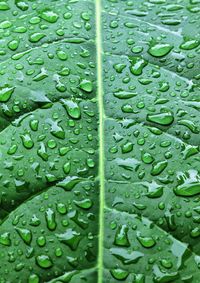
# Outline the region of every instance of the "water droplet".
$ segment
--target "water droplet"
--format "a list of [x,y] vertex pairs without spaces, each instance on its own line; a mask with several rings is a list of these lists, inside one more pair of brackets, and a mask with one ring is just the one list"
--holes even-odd
[[64,129],[60,126],[59,125],[59,121],[54,121],[48,118],[46,121],[47,123],[51,125],[51,129],[50,131],[52,135],[60,139],[65,139],[65,133]]
[[48,76],[47,72],[45,68],[41,68],[41,69],[40,73],[39,73],[33,77],[33,81],[39,82],[40,81],[48,77]]
[[62,50],[58,50],[57,53],[58,58],[63,61],[66,61],[68,57],[68,55],[66,54],[67,53]]
[[19,0],[15,0],[15,3],[18,8],[23,11],[24,11],[28,10],[29,6],[28,5],[25,1]]
[[68,174],[70,172],[71,166],[70,162],[66,162],[63,166],[63,171],[66,173],[64,174]]
[[126,143],[121,146],[122,150],[122,153],[128,153],[132,151],[133,149],[133,143],[129,142]]
[[32,234],[30,230],[29,229],[21,228],[15,227],[17,228],[15,228],[17,232],[24,242],[25,243],[28,245],[30,245],[30,244],[32,240]]
[[185,126],[193,132],[193,133],[198,134],[199,132],[198,126],[193,123],[192,121],[188,120],[179,120],[178,123],[179,125],[183,125]]
[[21,135],[21,137],[23,144],[25,148],[30,149],[34,146],[34,143],[30,135],[28,134],[23,134],[25,135]]
[[137,237],[137,238],[141,245],[146,248],[150,248],[154,246],[156,244],[155,240],[151,237],[149,237],[141,236],[138,232]]
[[140,57],[130,57],[129,60],[130,58],[131,65],[130,69],[131,73],[137,76],[141,75],[144,67],[147,65],[147,61]]
[[64,106],[67,111],[68,115],[72,118],[76,119],[80,119],[81,115],[81,110],[78,104],[78,103],[75,102],[71,100],[63,100],[65,99],[61,100]]
[[38,217],[34,214],[31,219],[30,221],[30,225],[33,226],[39,226],[41,222]]
[[32,274],[29,276],[28,283],[39,283],[40,281],[39,277],[37,276],[39,275],[33,274]]
[[142,152],[142,156],[141,157],[142,161],[146,164],[151,164],[154,160],[153,156],[149,153],[147,152]]
[[191,50],[199,46],[200,42],[197,40],[188,40],[184,42],[180,45],[180,47],[181,49],[186,50]]
[[7,2],[3,1],[1,1],[0,4],[0,10],[3,11],[9,10],[10,8]]
[[150,183],[146,182],[142,185],[147,188],[148,191],[146,195],[148,196],[146,197],[153,198],[157,198],[162,196],[163,194],[163,187],[157,184],[157,183],[153,181]]
[[123,264],[128,264],[137,263],[139,259],[143,257],[144,255],[143,253],[136,251],[131,251],[125,250],[122,248],[111,248],[110,250],[112,254],[113,255],[120,260],[121,260]]
[[14,91],[15,87],[10,87],[6,85],[5,86],[0,88],[0,102],[7,102],[10,98]]
[[47,161],[49,156],[47,153],[46,148],[44,144],[45,143],[40,143],[40,147],[37,152],[38,156],[39,156],[45,161]]
[[18,48],[19,44],[19,41],[15,39],[15,40],[10,41],[8,44],[9,49],[13,51],[14,51]]
[[8,232],[6,232],[0,235],[0,244],[1,244],[5,246],[10,246],[11,244],[10,233]]
[[44,33],[34,33],[30,35],[29,40],[30,42],[35,43],[36,43],[46,36]]
[[196,227],[193,229],[192,230],[190,233],[190,234],[192,238],[196,238],[200,236],[200,227]]
[[137,93],[126,91],[118,91],[120,92],[116,92],[115,91],[114,96],[120,99],[128,99],[136,96],[137,94]]
[[178,272],[174,272],[170,273],[166,272],[162,272],[157,265],[154,265],[153,269],[154,277],[154,282],[158,283],[162,283],[169,282],[173,281],[179,277],[179,276]]
[[52,267],[53,265],[53,263],[50,257],[46,255],[40,255],[36,257],[36,261],[38,265],[42,268],[47,269]]
[[122,72],[126,66],[125,64],[116,64],[113,66],[117,73],[122,73]]
[[196,195],[200,193],[200,177],[197,171],[195,170],[189,170],[188,172],[184,173],[179,173],[177,177],[178,186],[175,188],[174,189],[175,194],[179,196],[183,196],[188,197]]
[[80,201],[78,201],[74,200],[74,203],[79,207],[86,210],[90,209],[92,207],[93,203],[90,199],[84,199]]
[[80,241],[82,238],[81,234],[70,228],[68,229],[67,229],[65,233],[61,234],[56,234],[56,235],[61,242],[69,246],[72,250],[76,250],[78,246]]
[[80,178],[76,176],[69,176],[67,177],[62,181],[57,184],[57,186],[64,188],[66,190],[72,190],[75,185],[81,181],[81,178]]
[[41,236],[37,238],[37,242],[38,246],[42,247],[45,246],[46,242],[46,238],[43,236]]
[[155,176],[159,175],[162,171],[165,171],[163,170],[167,167],[168,163],[167,161],[158,161],[154,163],[153,164],[151,172],[152,175]]
[[167,126],[173,123],[174,119],[174,117],[172,113],[170,112],[164,112],[162,113],[152,114],[148,114],[147,117],[147,121],[148,121],[161,125]]
[[130,243],[128,237],[128,228],[125,224],[120,226],[119,226],[116,232],[115,237],[114,244],[118,246],[129,247],[130,245]]
[[168,44],[158,43],[159,44],[155,44],[149,47],[151,48],[148,49],[148,53],[153,56],[156,57],[161,57],[167,55],[172,49],[174,47]]
[[30,126],[33,131],[37,131],[38,129],[39,121],[35,119],[30,121]]
[[50,23],[53,23],[57,22],[57,21],[59,17],[56,13],[48,9],[43,11],[42,11],[41,15],[40,13],[41,18]]
[[63,215],[67,213],[67,209],[66,205],[62,203],[58,203],[57,206],[57,210],[60,214],[64,214]]
[[92,82],[86,79],[82,79],[84,80],[81,80],[79,87],[86,92],[90,92],[88,93],[92,92],[93,88],[93,86]]
[[55,230],[55,229],[57,225],[55,219],[55,212],[50,208],[49,207],[47,211],[46,209],[45,216],[45,217],[47,224],[48,229],[52,231]]
[[110,271],[112,276],[114,276],[112,277],[118,280],[124,280],[128,277],[129,273],[129,272],[126,271],[121,269],[114,269]]

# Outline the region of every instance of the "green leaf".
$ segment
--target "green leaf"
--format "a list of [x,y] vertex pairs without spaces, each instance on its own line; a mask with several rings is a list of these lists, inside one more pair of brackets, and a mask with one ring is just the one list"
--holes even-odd
[[200,75],[199,71],[200,57],[200,17],[199,0],[182,1],[160,0],[140,0],[134,1],[122,0],[22,0],[0,2],[0,196],[0,283],[85,283],[113,283],[117,282],[144,283],[186,282],[199,283],[200,265],[200,197],[200,156],[199,152],[200,134]]

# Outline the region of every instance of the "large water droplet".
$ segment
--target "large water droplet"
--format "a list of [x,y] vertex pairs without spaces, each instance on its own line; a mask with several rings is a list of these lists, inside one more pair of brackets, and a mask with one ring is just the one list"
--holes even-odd
[[24,242],[28,245],[31,243],[32,239],[32,234],[30,230],[29,229],[21,228],[15,227],[17,228],[15,228],[18,233]]
[[128,237],[128,229],[127,225],[124,224],[124,225],[119,226],[116,232],[115,237],[114,244],[118,246],[129,247],[130,245],[130,243]]
[[148,53],[153,56],[156,57],[161,57],[167,55],[172,49],[174,47],[168,44],[159,43],[151,46],[150,47],[148,50]]
[[71,100],[64,100],[63,98],[62,102],[65,108],[66,109],[69,116],[75,119],[79,119],[81,116],[81,110],[78,104],[78,103],[75,102]]
[[52,231],[55,230],[55,229],[57,225],[55,219],[55,213],[51,208],[47,208],[49,209],[45,212],[45,216],[47,224],[48,229]]
[[56,235],[61,242],[69,246],[72,250],[76,250],[78,246],[80,241],[82,238],[81,234],[70,228],[68,229],[67,229],[65,233],[61,234],[56,234]]
[[52,267],[53,265],[53,263],[50,257],[46,255],[40,255],[36,257],[36,261],[38,265],[42,268],[47,269]]
[[58,19],[59,16],[53,11],[52,11],[48,9],[44,11],[43,11],[40,16],[41,16],[41,18],[50,23],[55,23]]
[[197,171],[195,170],[189,170],[188,172],[184,173],[179,173],[177,177],[178,185],[174,190],[175,194],[179,196],[183,196],[188,197],[196,195],[200,193],[200,177]]
[[167,126],[173,123],[174,119],[174,117],[172,113],[170,112],[164,112],[162,113],[152,114],[148,114],[147,117],[147,121],[148,121],[161,125]]
[[7,102],[10,98],[14,91],[15,87],[10,87],[6,85],[6,86],[0,88],[0,102]]

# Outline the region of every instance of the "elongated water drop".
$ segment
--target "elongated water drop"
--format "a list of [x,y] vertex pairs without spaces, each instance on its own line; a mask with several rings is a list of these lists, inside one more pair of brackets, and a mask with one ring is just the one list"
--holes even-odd
[[55,219],[55,213],[51,208],[47,208],[49,209],[45,212],[45,216],[47,224],[48,229],[52,231],[55,230],[55,229],[57,225]]
[[157,43],[159,44],[156,44],[152,46],[148,49],[148,53],[153,56],[156,57],[161,57],[167,55],[172,49],[174,47],[169,44]]
[[162,113],[152,114],[148,114],[147,117],[147,121],[148,121],[161,125],[167,126],[173,123],[174,119],[174,117],[172,113],[170,112],[164,112]]

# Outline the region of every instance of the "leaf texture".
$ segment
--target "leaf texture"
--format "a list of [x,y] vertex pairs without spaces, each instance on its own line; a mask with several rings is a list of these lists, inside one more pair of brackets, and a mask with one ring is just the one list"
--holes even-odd
[[66,0],[6,0],[0,2],[0,234],[0,283],[118,283],[147,283],[184,282],[199,283],[200,273],[200,198],[200,177],[199,164],[200,120],[199,116],[200,104],[199,66],[200,60],[200,0],[136,0]]

